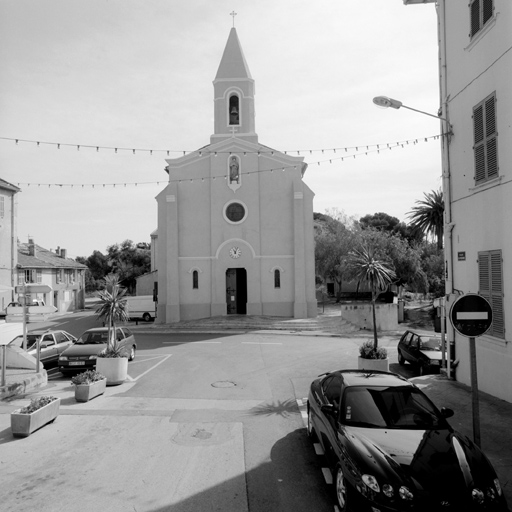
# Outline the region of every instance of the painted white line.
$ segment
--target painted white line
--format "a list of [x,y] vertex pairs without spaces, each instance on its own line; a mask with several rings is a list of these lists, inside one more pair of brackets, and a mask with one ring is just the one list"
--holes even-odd
[[320,456],[323,456],[324,454],[324,452],[322,448],[320,443],[314,443],[314,445],[315,453]]
[[151,371],[164,362],[169,358],[173,355],[172,354],[170,355],[163,356],[163,359],[141,374],[132,380],[134,380],[136,381],[146,374]]
[[243,344],[248,344],[265,345],[282,345],[282,343],[278,342],[240,342]]
[[131,364],[142,363],[153,360],[154,359],[162,359],[160,358],[165,357],[168,355],[162,354],[158,355],[152,355],[154,356],[144,358],[145,356],[138,355],[140,356],[136,359],[138,360],[130,361]]
[[323,473],[326,484],[331,485],[333,484],[333,480],[331,471],[327,468],[322,468],[322,473]]
[[181,342],[175,341],[177,342],[171,341],[164,341],[163,344],[176,344],[180,345],[199,344],[219,344],[223,343],[219,341],[206,341],[186,342]]

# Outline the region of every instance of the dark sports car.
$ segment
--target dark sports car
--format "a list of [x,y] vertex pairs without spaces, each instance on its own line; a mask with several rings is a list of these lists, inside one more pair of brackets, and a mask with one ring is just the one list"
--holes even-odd
[[495,471],[486,456],[470,439],[453,430],[446,419],[454,414],[450,409],[437,409],[421,390],[407,380],[395,374],[384,372],[365,373],[359,370],[340,370],[321,376],[311,384],[308,400],[308,434],[318,439],[333,471],[337,502],[342,512],[440,511],[509,511]]

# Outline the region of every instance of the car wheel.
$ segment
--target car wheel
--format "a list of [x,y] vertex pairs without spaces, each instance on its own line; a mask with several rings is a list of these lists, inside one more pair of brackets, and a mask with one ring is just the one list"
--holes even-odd
[[142,317],[145,322],[150,322],[152,318],[150,314],[146,312],[146,313],[143,314],[143,317]]
[[335,488],[336,496],[336,500],[341,512],[348,512],[347,497],[347,492],[346,481],[344,477],[343,471],[340,465],[338,465],[336,471]]
[[133,361],[135,357],[135,354],[136,350],[134,346],[132,346],[130,351],[128,360],[131,361]]
[[400,365],[405,365],[405,359],[401,351],[398,351],[398,361]]
[[312,420],[312,416],[311,409],[308,404],[307,415],[307,433],[309,438],[314,440],[315,438],[316,440],[316,435],[313,424]]

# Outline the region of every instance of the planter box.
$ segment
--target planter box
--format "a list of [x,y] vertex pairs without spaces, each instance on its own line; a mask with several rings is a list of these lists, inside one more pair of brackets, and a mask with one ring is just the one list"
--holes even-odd
[[107,382],[106,378],[101,380],[97,381],[90,384],[85,384],[75,385],[75,398],[77,402],[86,402],[97,396],[102,395],[105,391]]
[[358,357],[358,369],[370,371],[382,371],[389,372],[389,358],[383,359],[369,359]]
[[128,357],[116,358],[104,358],[98,357],[96,361],[96,371],[97,371],[106,377],[106,385],[108,386],[121,384],[127,379]]
[[11,413],[11,428],[12,432],[15,437],[27,437],[33,432],[47,424],[55,420],[59,413],[60,403],[60,398],[57,399],[43,407],[29,414],[21,414],[19,409]]

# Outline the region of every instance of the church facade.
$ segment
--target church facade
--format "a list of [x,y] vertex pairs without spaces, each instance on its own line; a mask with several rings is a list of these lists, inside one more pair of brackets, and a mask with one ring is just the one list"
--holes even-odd
[[313,193],[302,180],[307,167],[302,157],[288,155],[261,144],[255,131],[254,86],[235,28],[232,28],[214,82],[214,132],[208,145],[179,158],[166,160],[169,183],[157,197],[158,222],[155,264],[158,270],[158,292],[157,323],[167,323],[232,314],[261,315],[301,318],[314,317],[317,313],[315,290],[313,212]]

